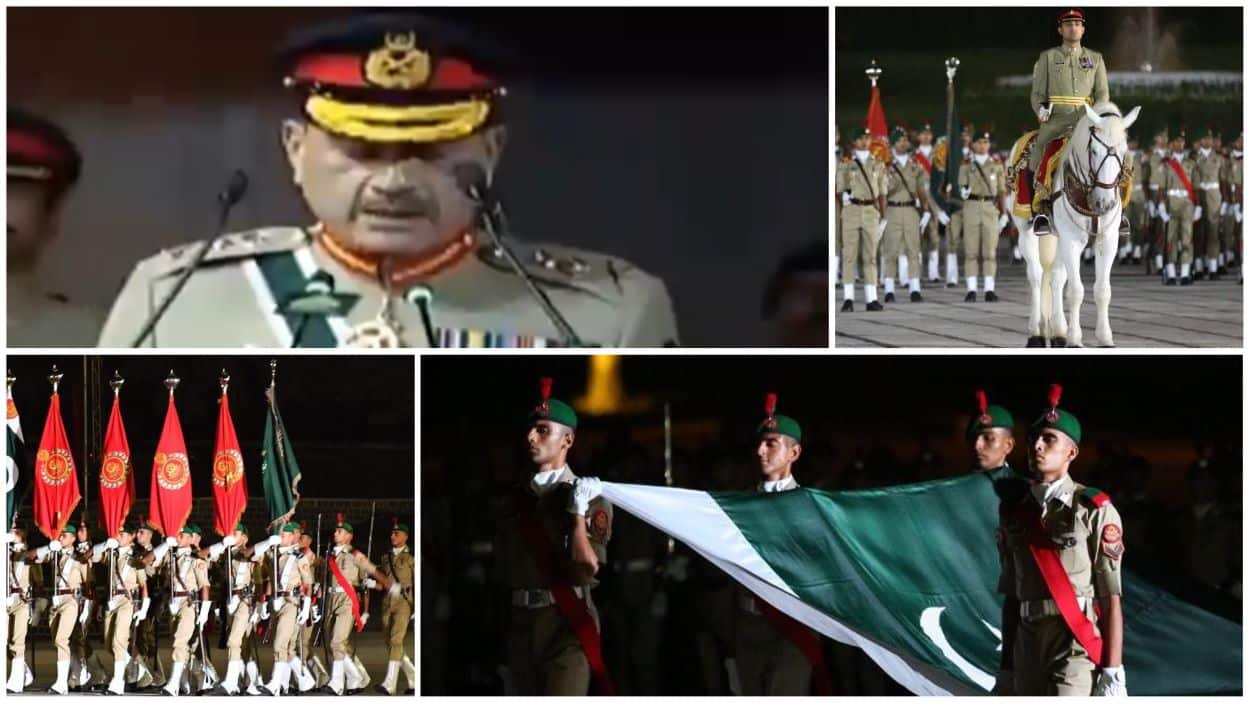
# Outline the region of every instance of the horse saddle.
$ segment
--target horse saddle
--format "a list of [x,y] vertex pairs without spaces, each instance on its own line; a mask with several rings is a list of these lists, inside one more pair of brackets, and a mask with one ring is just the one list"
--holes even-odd
[[1016,196],[1013,205],[1013,214],[1022,218],[1031,218],[1035,210],[1039,209],[1044,201],[1053,199],[1051,186],[1057,166],[1064,161],[1062,155],[1068,144],[1071,133],[1070,129],[1047,145],[1033,183],[1025,183],[1027,167],[1033,149],[1039,147],[1036,143],[1038,130],[1030,130],[1018,139],[1011,152],[1017,155],[1011,164],[1008,179],[1010,183],[1015,183]]

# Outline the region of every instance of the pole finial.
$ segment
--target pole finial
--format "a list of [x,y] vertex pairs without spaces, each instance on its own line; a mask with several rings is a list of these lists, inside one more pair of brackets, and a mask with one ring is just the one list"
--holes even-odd
[[52,386],[53,394],[58,392],[59,383],[63,377],[63,373],[59,370],[58,366],[54,364],[48,377],[48,380]]
[[125,382],[124,378],[120,376],[119,371],[115,369],[114,373],[109,382],[109,384],[115,396],[119,395],[120,390]]
[[180,382],[180,378],[177,377],[171,368],[167,377],[164,381],[164,384],[172,397],[176,388]]
[[219,383],[223,395],[225,395],[231,378],[228,372],[223,368],[219,376]]

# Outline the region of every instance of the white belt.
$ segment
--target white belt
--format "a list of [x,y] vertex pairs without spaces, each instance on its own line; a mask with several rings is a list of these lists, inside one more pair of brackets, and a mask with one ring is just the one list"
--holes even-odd
[[[1044,600],[1024,601],[1020,602],[1020,614],[1022,618],[1036,618],[1041,617],[1062,615],[1056,602],[1052,599],[1042,599]],[[1091,599],[1086,597],[1081,597],[1077,596],[1076,600],[1081,611],[1084,612]]]
[[[511,601],[513,606],[534,609],[546,607],[555,604],[554,594],[549,589],[516,589],[511,592]],[[575,586],[571,589],[580,600],[585,598],[585,586]]]
[[1189,198],[1189,192],[1183,189],[1168,189],[1165,193],[1169,196],[1180,197],[1184,197]]
[[651,571],[654,566],[654,559],[643,557],[628,560],[624,562],[617,562],[614,569],[619,572],[623,571],[629,573],[641,573]]
[[1202,182],[1198,185],[1200,189],[1205,191],[1210,190],[1216,190],[1220,187],[1218,182]]

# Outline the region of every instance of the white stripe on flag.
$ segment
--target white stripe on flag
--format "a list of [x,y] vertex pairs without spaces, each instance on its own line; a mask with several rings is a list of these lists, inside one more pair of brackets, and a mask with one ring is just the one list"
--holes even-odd
[[933,669],[926,674],[910,661],[802,601],[750,544],[738,528],[709,494],[696,490],[603,482],[603,495],[612,503],[684,543],[774,607],[822,634],[842,643],[860,648],[892,678],[916,695],[977,695],[985,692],[970,688],[945,675],[942,681],[933,681]]

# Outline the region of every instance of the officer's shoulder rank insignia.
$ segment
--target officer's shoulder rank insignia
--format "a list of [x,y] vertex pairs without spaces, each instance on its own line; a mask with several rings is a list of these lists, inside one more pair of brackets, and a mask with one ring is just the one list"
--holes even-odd
[[[308,234],[302,229],[294,227],[273,227],[250,230],[223,235],[212,242],[211,247],[204,260],[205,264],[218,263],[236,259],[249,258],[265,254],[289,251],[308,244],[309,240]],[[142,262],[151,266],[155,275],[170,273],[181,270],[193,262],[201,247],[205,245],[205,241],[197,241],[164,251]]]

